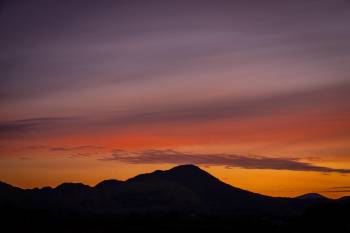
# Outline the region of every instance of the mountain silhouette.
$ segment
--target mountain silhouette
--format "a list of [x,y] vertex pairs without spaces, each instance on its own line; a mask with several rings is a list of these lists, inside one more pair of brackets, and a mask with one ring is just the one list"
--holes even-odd
[[[37,219],[46,219],[43,224],[55,224],[59,222],[64,227],[80,226],[75,231],[93,232],[92,227],[101,227],[101,220],[108,232],[113,228],[115,232],[118,228],[130,230],[135,228],[139,230],[150,229],[154,230],[154,222],[177,226],[196,227],[205,227],[214,231],[219,227],[223,232],[229,229],[242,229],[252,224],[253,229],[259,229],[258,226],[265,227],[271,230],[278,225],[292,228],[298,226],[308,226],[315,221],[315,216],[322,218],[326,217],[338,221],[343,221],[340,214],[349,211],[350,198],[345,197],[338,200],[332,200],[315,193],[307,194],[294,198],[276,198],[255,193],[234,187],[225,183],[195,165],[181,165],[165,171],[158,170],[147,174],[139,175],[125,181],[113,180],[105,180],[92,187],[79,183],[64,183],[54,188],[46,187],[39,189],[22,189],[0,182],[0,203],[1,217],[9,223],[16,222],[21,219],[34,228],[33,232],[39,232],[36,223]],[[337,214],[327,215],[328,211],[337,211]],[[139,225],[131,224],[135,221],[139,221]],[[342,222],[338,226],[344,226]],[[67,228],[62,230],[67,232]],[[105,232],[97,230],[95,232]]]
[[90,189],[90,186],[80,183],[64,183],[59,185],[54,189],[61,192],[82,192]]
[[109,180],[105,180],[97,184],[94,188],[98,190],[106,190],[118,188],[123,182],[124,181],[114,180],[116,179],[111,179]]
[[16,191],[20,191],[21,189],[17,187],[15,187],[11,185],[0,181],[0,193],[11,192]]
[[301,195],[295,198],[298,198],[296,199],[307,200],[322,201],[327,201],[330,199],[320,194],[316,193],[308,193],[306,194]]
[[[138,191],[143,192],[143,196],[148,196],[149,198],[146,202],[143,197],[141,201],[144,205],[148,200],[151,204],[154,196],[157,203],[162,200],[168,209],[179,209],[214,211],[232,211],[233,209],[243,211],[261,211],[262,207],[270,203],[274,199],[269,197],[254,193],[231,186],[223,182],[196,166],[192,165],[181,165],[166,171],[158,170],[152,173],[139,175],[126,181],[127,186],[133,189],[143,188]],[[272,204],[277,204],[277,201]],[[272,210],[273,208],[268,209]]]

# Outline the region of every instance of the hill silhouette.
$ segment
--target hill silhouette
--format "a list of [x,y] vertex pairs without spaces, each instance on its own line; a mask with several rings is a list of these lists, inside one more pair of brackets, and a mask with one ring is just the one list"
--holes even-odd
[[[111,180],[105,180],[92,187],[79,183],[64,183],[54,188],[47,187],[39,189],[22,189],[0,182],[0,201],[1,217],[12,232],[23,230],[27,232],[46,232],[46,227],[57,226],[50,232],[68,232],[72,231],[97,232],[107,232],[119,230],[132,231],[150,230],[164,232],[191,230],[206,232],[219,230],[223,232],[240,229],[245,230],[265,229],[271,232],[275,230],[286,232],[293,229],[299,232],[305,232],[298,227],[315,229],[328,221],[316,223],[317,218],[332,220],[332,227],[337,229],[339,233],[349,229],[348,221],[343,219],[341,213],[349,213],[350,202],[348,197],[337,200],[328,199],[318,194],[307,194],[294,198],[275,198],[251,192],[228,185],[195,165],[181,165],[165,171],[158,170],[151,173],[139,175],[125,181]],[[18,226],[17,221],[26,222]],[[320,232],[328,227],[320,227]]]
[[326,197],[320,194],[316,193],[306,193],[308,194],[304,194],[297,197],[295,197],[302,200],[319,201],[329,201],[329,198]]

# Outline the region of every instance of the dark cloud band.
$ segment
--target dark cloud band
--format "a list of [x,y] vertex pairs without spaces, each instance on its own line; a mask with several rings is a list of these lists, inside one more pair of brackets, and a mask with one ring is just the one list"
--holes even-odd
[[249,156],[234,154],[204,154],[186,153],[173,150],[149,150],[138,152],[129,152],[121,150],[116,150],[108,157],[102,158],[103,161],[117,161],[135,164],[162,164],[166,163],[177,164],[192,164],[212,166],[225,166],[228,168],[235,168],[233,167],[248,169],[265,169],[280,170],[303,171],[330,173],[339,173],[346,174],[350,173],[350,169],[339,169],[314,165],[309,163],[303,162],[296,158],[281,158],[257,156]]

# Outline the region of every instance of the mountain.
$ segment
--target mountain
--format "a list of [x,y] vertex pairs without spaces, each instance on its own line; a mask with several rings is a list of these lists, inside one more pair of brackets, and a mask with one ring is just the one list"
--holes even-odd
[[[332,219],[332,226],[346,226],[347,221],[343,216],[350,208],[349,198],[345,198],[337,200],[328,199],[318,194],[308,194],[295,198],[275,198],[251,192],[228,185],[195,165],[181,165],[165,171],[158,170],[151,173],[139,175],[125,181],[111,180],[105,180],[92,187],[79,183],[64,183],[54,188],[47,187],[39,189],[20,189],[4,183],[0,183],[0,218],[10,227],[9,232],[48,232],[76,232],[117,232],[121,230],[129,232],[151,230],[155,232],[179,232],[190,231],[213,232],[228,232],[266,229],[270,232],[294,232],[287,229],[292,229],[296,232],[305,232],[300,230],[302,225],[306,229],[313,229],[316,223],[320,225],[319,229],[328,229],[321,224],[327,224],[327,221],[317,221],[318,217]],[[342,228],[337,228],[337,232],[342,232]]]
[[8,192],[19,191],[22,189],[15,187],[11,185],[0,181],[0,193]]
[[121,184],[123,184],[123,181],[115,180],[116,179],[112,179],[108,180],[105,180],[97,184],[94,188],[94,189],[99,190],[113,190],[119,187],[120,187]]
[[342,197],[338,199],[339,201],[350,202],[350,196],[346,196]]
[[330,199],[320,194],[316,193],[306,193],[308,194],[304,194],[296,197],[297,199],[304,200],[323,201],[327,201],[330,200]]
[[64,183],[59,185],[54,189],[57,191],[62,192],[66,192],[70,193],[74,192],[79,193],[77,192],[82,192],[86,191],[90,189],[90,186],[80,183]]
[[[20,197],[13,198],[10,201],[6,199],[7,202],[14,203],[22,208],[31,209],[39,209],[44,210],[50,213],[61,214],[72,213],[82,215],[105,214],[153,213],[178,211],[185,213],[197,214],[204,213],[211,214],[215,213],[226,214],[230,214],[233,212],[240,214],[256,214],[260,213],[273,214],[287,214],[300,212],[300,205],[294,204],[295,200],[284,198],[274,198],[251,192],[228,185],[205,171],[194,165],[181,165],[165,171],[158,170],[151,173],[139,175],[126,181],[110,180],[106,180],[101,182],[94,187],[92,187],[79,183],[64,183],[53,189],[47,188],[43,189],[19,190]],[[5,186],[10,190],[13,186]]]
[[[219,211],[222,213],[226,211],[238,210],[243,212],[256,211],[260,211],[267,205],[277,206],[277,202],[273,198],[254,193],[231,186],[223,182],[196,166],[192,165],[181,165],[166,171],[162,171],[158,170],[154,172],[137,176],[126,181],[127,187],[133,187],[133,190],[137,189],[144,196],[148,196],[147,200],[143,197],[140,202],[144,203],[154,204],[153,199],[159,206],[163,201],[165,209],[180,209],[210,211]],[[137,188],[142,187],[142,191]],[[274,209],[273,206],[269,210]]]
[[13,199],[15,199],[19,198],[19,196],[23,191],[22,189],[18,188],[6,183],[0,181],[0,204],[1,202],[3,203],[8,202],[12,202]]

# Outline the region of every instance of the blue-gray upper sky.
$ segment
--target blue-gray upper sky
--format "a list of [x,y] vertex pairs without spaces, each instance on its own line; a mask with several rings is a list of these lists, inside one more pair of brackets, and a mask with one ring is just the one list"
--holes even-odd
[[0,17],[1,51],[0,55],[1,105],[8,110],[0,115],[2,120],[79,115],[120,111],[145,112],[162,111],[170,106],[202,105],[209,101],[234,101],[271,96],[285,92],[312,90],[334,84],[349,85],[350,37],[350,4],[344,0],[279,1],[275,0],[261,1],[166,1],[30,1],[4,0],[1,5]]

